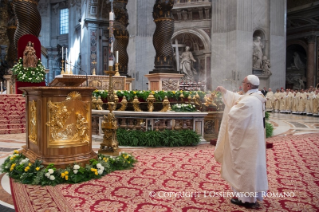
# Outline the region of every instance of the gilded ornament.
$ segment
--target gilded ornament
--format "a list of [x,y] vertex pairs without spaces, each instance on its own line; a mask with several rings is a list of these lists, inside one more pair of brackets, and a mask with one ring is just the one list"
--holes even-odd
[[181,102],[184,102],[184,96],[182,92],[181,93],[179,97],[181,98]]
[[92,96],[92,110],[98,109],[97,108],[97,100],[95,96]]
[[148,112],[153,112],[154,108],[154,104],[155,98],[153,94],[151,93],[150,93],[147,99],[148,105]]
[[114,93],[114,109],[112,110],[116,110],[117,106],[117,104],[119,101],[119,99],[115,91]]
[[37,118],[36,114],[37,106],[35,101],[33,100],[29,102],[29,140],[34,143],[37,143]]
[[89,102],[82,101],[81,93],[76,92],[70,92],[67,97],[65,101],[59,102],[52,102],[50,99],[47,104],[48,106],[48,112],[49,120],[46,124],[48,128],[48,147],[78,146],[87,145],[90,143],[90,123],[88,123],[89,118],[90,114],[90,106]]
[[96,106],[97,110],[103,110],[102,104],[103,106],[103,100],[102,102],[101,96],[99,96],[96,102]]
[[140,103],[136,95],[135,95],[134,99],[132,103],[133,103],[133,107],[135,112],[141,112],[142,111],[139,106]]
[[127,106],[127,102],[128,103],[125,96],[123,96],[123,98],[120,104],[121,104],[121,107],[117,110],[120,111],[125,111]]
[[163,104],[163,107],[161,111],[159,112],[167,112],[169,110],[170,104],[169,100],[168,99],[166,95],[165,97],[162,104]]

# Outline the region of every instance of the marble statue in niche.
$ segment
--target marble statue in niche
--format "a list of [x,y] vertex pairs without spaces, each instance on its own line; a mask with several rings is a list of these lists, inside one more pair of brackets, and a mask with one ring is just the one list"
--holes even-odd
[[260,36],[256,36],[254,39],[253,44],[253,69],[261,69],[262,67],[263,51],[264,45],[262,43],[261,38]]
[[180,68],[185,75],[185,77],[184,75],[185,80],[194,80],[194,74],[197,74],[197,72],[193,67],[193,62],[197,62],[196,61],[193,56],[191,52],[189,51],[190,47],[186,45],[185,52],[182,53],[180,57],[181,59],[180,64]]
[[292,69],[293,68],[296,68],[298,70],[305,70],[305,65],[302,61],[298,53],[296,52],[294,52],[293,59],[293,64],[291,64]]

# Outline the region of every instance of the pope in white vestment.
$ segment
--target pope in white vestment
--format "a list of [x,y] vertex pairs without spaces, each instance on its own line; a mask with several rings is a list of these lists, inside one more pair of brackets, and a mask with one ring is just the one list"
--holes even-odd
[[[248,197],[237,197],[243,203],[256,203],[256,200],[262,200],[261,192],[267,192],[268,188],[267,172],[266,167],[266,147],[263,120],[263,115],[265,108],[266,99],[258,93],[259,78],[254,75],[248,75],[244,80],[243,85],[245,94],[241,95],[231,92],[220,86],[216,89],[223,93],[223,100],[225,104],[224,112],[214,156],[217,162],[221,164],[221,175],[232,187],[235,192],[258,192],[258,196]],[[232,203],[234,203],[232,198]]]

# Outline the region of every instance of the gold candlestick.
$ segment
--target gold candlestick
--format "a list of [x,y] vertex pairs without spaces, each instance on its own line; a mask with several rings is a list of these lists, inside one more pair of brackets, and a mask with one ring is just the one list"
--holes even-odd
[[65,74],[69,74],[68,71],[67,64],[68,64],[66,59],[65,61]]
[[61,75],[64,75],[65,74],[64,69],[64,60],[62,58],[62,66]]
[[119,71],[119,63],[116,63],[115,66],[115,72],[116,72],[114,76],[120,76]]
[[70,61],[70,69],[69,74],[73,75],[72,68],[72,63]]
[[94,66],[92,73],[92,75],[96,75],[95,68],[96,61],[94,60],[92,63]]

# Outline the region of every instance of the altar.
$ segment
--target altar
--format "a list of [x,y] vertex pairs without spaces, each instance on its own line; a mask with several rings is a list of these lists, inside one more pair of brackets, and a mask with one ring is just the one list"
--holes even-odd
[[97,154],[92,149],[91,111],[91,99],[92,93],[95,88],[89,87],[23,87],[19,89],[24,91],[26,96],[26,144],[23,148],[22,153],[29,158],[32,163],[36,160],[41,160],[44,165],[48,165],[52,163],[57,167],[63,168],[74,163],[85,165],[93,158],[97,158]]

